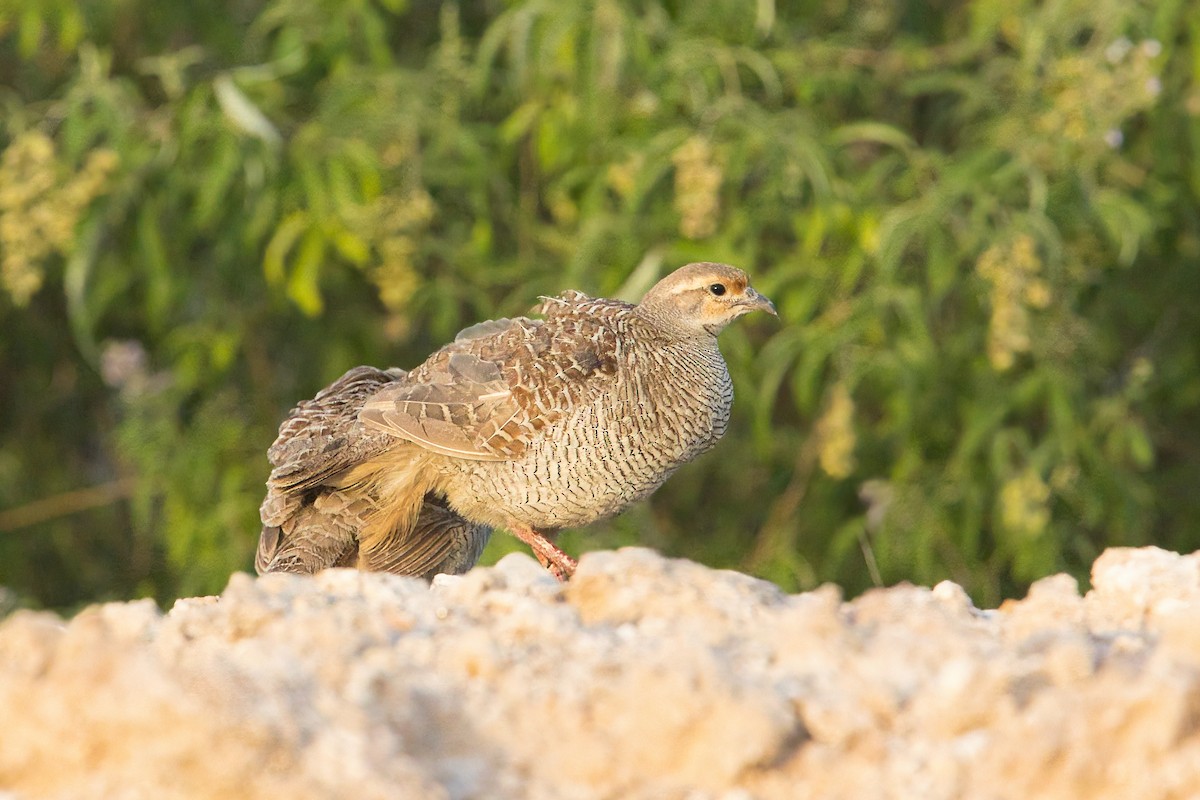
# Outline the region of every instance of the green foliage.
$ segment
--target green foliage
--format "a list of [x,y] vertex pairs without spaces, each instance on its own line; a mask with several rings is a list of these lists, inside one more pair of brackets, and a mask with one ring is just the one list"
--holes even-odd
[[569,288],[635,297],[670,267],[700,258],[742,264],[779,307],[783,323],[741,322],[723,340],[739,394],[733,431],[716,452],[682,471],[646,506],[565,539],[575,549],[641,543],[720,566],[745,568],[795,589],[834,579],[856,592],[873,581],[956,579],[988,603],[1053,570],[1081,572],[1105,545],[1156,543],[1186,551],[1199,543],[1200,286],[1193,271],[1200,252],[1200,3],[1099,1],[775,4],[769,0],[453,3],[287,0],[163,8],[143,1],[83,4],[14,0],[0,11],[0,177],[0,579],[32,602],[64,607],[100,597],[211,592],[251,560],[268,445],[285,410],[357,363],[412,365],[471,321],[525,311],[539,294]]

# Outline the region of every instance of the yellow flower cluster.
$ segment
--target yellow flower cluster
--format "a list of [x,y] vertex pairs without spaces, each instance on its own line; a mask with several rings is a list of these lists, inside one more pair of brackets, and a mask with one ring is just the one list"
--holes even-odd
[[629,199],[637,187],[637,177],[644,167],[645,157],[640,153],[635,153],[623,161],[610,164],[606,173],[606,177],[609,187],[623,199]]
[[1030,310],[1047,308],[1052,299],[1051,287],[1039,276],[1043,265],[1037,253],[1034,240],[1028,234],[1020,234],[1012,242],[990,247],[977,259],[976,270],[991,286],[989,295],[991,310],[987,351],[992,367],[999,372],[1014,366],[1016,354],[1030,351]]
[[373,239],[377,244],[379,260],[370,271],[370,278],[377,288],[381,300],[394,318],[392,322],[396,334],[402,333],[404,312],[419,283],[419,275],[415,263],[418,247],[418,240],[434,216],[436,210],[432,197],[422,189],[417,189],[402,197],[383,195],[375,202]]
[[1050,520],[1050,512],[1048,505],[1051,494],[1050,488],[1034,470],[1028,469],[1019,475],[1006,481],[1000,490],[1000,515],[1002,528],[1011,533],[1031,538],[1040,535],[1046,528]]
[[1152,105],[1162,90],[1155,64],[1162,45],[1151,39],[1137,45],[1120,38],[1106,47],[1102,54],[1094,51],[1064,57],[1050,64],[1045,80],[1046,92],[1052,104],[1035,120],[1036,131],[1049,138],[1061,138],[1073,143],[1094,148],[1119,147],[1123,140],[1119,126],[1129,116]]
[[723,176],[723,172],[708,141],[702,136],[697,135],[691,137],[675,150],[672,156],[675,172],[674,188],[675,192],[674,206],[680,217],[680,234],[686,238],[695,240],[706,238],[714,233],[717,226],[719,210],[719,191]]
[[0,157],[0,283],[16,305],[23,307],[40,288],[44,280],[44,261],[53,254],[67,254],[74,243],[75,229],[87,206],[107,189],[109,177],[116,167],[118,159],[113,150],[93,149],[80,173],[65,179],[52,140],[41,132],[31,131],[16,136]]
[[840,382],[833,387],[827,407],[815,426],[815,432],[819,445],[819,462],[823,470],[831,477],[841,479],[848,477],[855,467],[854,452],[856,445],[856,436],[853,423],[855,405],[849,391],[844,383]]

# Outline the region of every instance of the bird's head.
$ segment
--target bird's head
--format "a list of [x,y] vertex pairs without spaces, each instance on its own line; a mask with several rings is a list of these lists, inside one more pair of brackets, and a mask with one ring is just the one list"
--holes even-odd
[[750,286],[748,277],[742,270],[721,263],[699,262],[681,267],[655,284],[646,294],[638,307],[652,318],[695,334],[706,333],[715,337],[731,322],[742,315],[754,311],[763,311],[778,316],[773,303]]

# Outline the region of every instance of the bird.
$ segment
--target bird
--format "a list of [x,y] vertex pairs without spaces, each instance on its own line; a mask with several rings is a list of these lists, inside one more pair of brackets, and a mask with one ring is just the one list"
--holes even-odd
[[723,263],[699,262],[682,266],[660,280],[635,304],[568,291],[542,300],[534,310],[541,318],[502,318],[471,325],[413,370],[356,367],[290,413],[268,453],[273,468],[260,512],[263,525],[255,564],[258,572],[312,572],[334,565],[430,577],[438,572],[461,573],[473,566],[494,529],[503,527],[529,546],[542,565],[562,581],[573,575],[578,562],[554,544],[558,532],[609,518],[650,495],[680,467],[715,446],[728,427],[734,387],[716,338],[734,319],[758,310],[778,316],[773,303],[751,287],[745,271]]

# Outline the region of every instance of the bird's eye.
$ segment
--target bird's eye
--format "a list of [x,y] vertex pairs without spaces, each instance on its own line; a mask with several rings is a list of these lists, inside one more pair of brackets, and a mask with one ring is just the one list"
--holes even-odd
[[709,291],[716,296],[723,296],[726,292],[726,288],[724,284],[718,283],[714,283],[709,287]]

